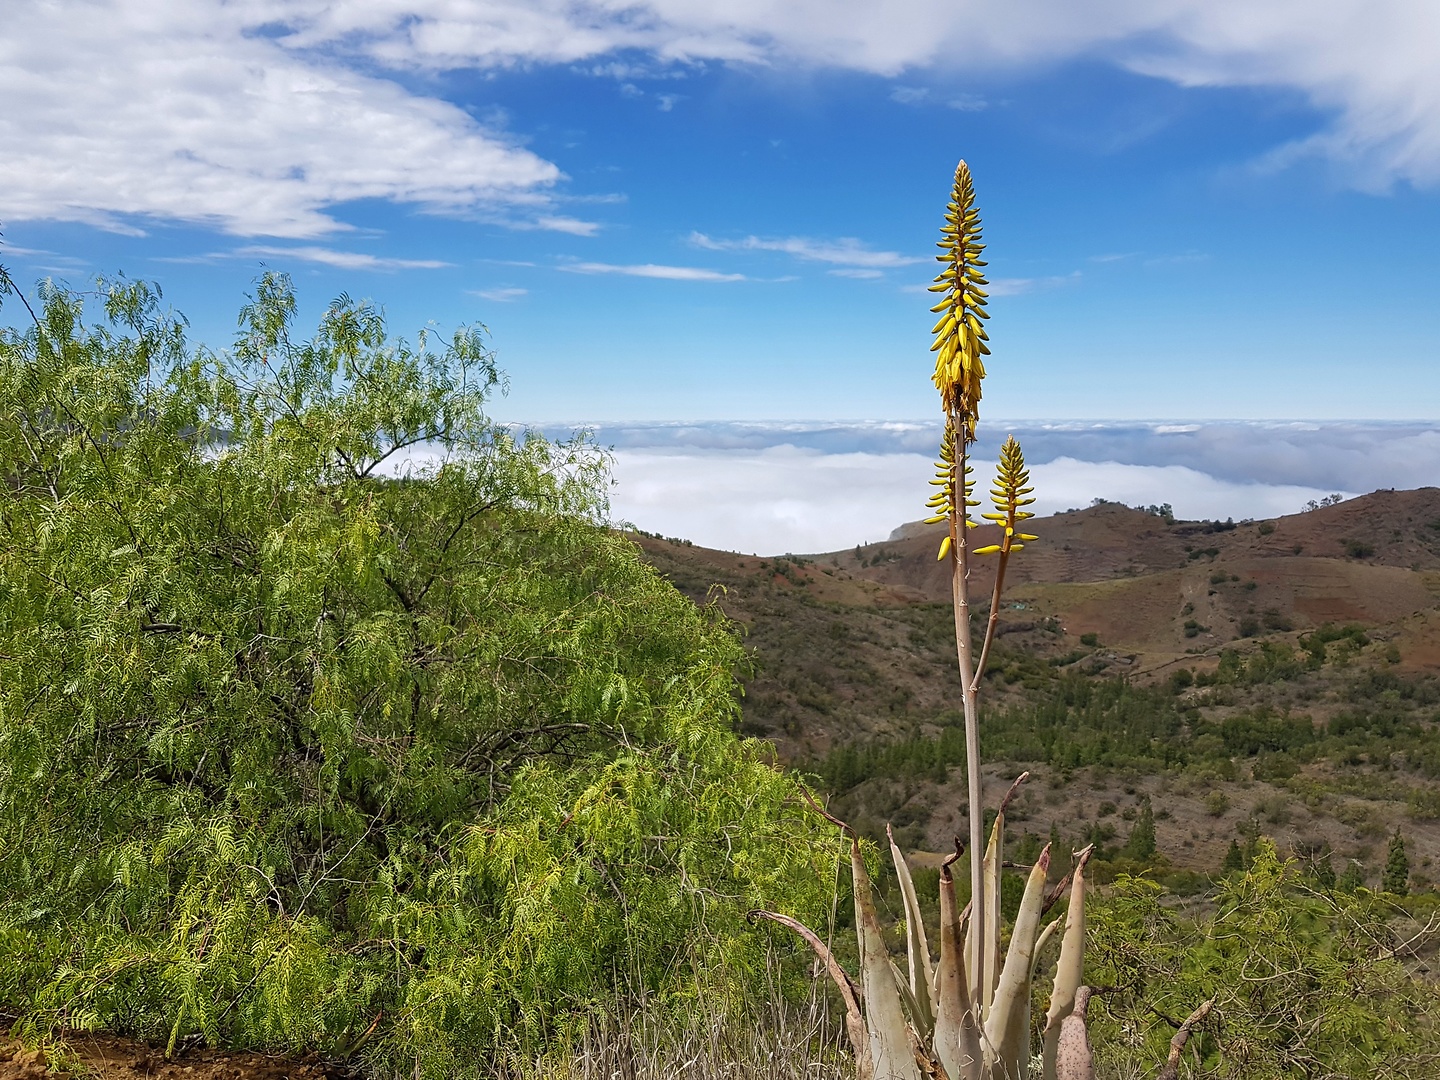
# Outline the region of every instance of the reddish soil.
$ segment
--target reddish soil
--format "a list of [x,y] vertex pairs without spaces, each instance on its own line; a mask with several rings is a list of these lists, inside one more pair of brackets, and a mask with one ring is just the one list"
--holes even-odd
[[88,1080],[339,1080],[352,1074],[311,1057],[299,1060],[245,1052],[228,1052],[199,1048],[179,1053],[167,1060],[162,1051],[135,1040],[105,1035],[75,1035],[50,1050],[26,1049],[15,1040],[0,1038],[0,1080],[35,1080],[58,1077],[84,1077]]

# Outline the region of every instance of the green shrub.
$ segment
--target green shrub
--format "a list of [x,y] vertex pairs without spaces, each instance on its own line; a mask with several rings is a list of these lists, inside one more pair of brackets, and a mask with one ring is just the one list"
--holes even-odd
[[1222,881],[1214,898],[1214,915],[1191,920],[1163,905],[1160,884],[1142,877],[1120,877],[1092,915],[1090,979],[1115,988],[1091,1023],[1097,1075],[1130,1075],[1135,1062],[1163,1061],[1175,1029],[1164,1017],[1186,1017],[1202,1002],[1213,998],[1224,1028],[1205,1027],[1187,1046],[1198,1075],[1249,1080],[1279,1080],[1297,1075],[1295,1061],[1305,1061],[1310,1075],[1422,1077],[1433,1076],[1440,994],[1434,985],[1412,979],[1394,956],[1386,910],[1368,897],[1318,892],[1308,886],[1297,863],[1280,859],[1272,841],[1258,838],[1252,864]]
[[[601,526],[604,457],[582,442],[556,444],[490,423],[481,408],[500,378],[478,332],[460,331],[436,353],[391,339],[375,309],[340,298],[308,343],[290,337],[295,301],[284,278],[265,277],[230,354],[193,352],[150,288],[124,283],[103,286],[108,325],[86,328],[77,296],[46,288],[42,329],[0,335],[0,749],[0,996],[34,1027],[117,1028],[169,1043],[195,1032],[214,1042],[350,1053],[380,1016],[363,1055],[376,1070],[437,1077],[475,1074],[502,1051],[560,1040],[620,983],[661,1000],[682,1000],[698,982],[757,972],[764,945],[744,916],[762,902],[818,915],[834,849],[795,808],[795,786],[731,733],[740,644],[712,611],[700,611],[640,561],[634,544]],[[436,464],[387,480],[380,464],[424,443]]]

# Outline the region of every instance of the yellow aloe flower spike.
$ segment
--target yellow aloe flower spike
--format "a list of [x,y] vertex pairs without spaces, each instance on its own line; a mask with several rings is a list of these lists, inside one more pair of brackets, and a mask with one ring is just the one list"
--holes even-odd
[[963,426],[962,434],[966,442],[972,442],[985,370],[982,357],[990,353],[982,320],[988,319],[983,271],[980,214],[974,203],[974,189],[968,166],[962,159],[956,169],[953,190],[938,246],[944,252],[935,258],[945,266],[929,290],[947,294],[931,311],[941,316],[931,331],[936,336],[930,351],[938,353],[933,379],[948,414],[958,416]]
[[[940,458],[935,464],[936,473],[930,484],[938,489],[927,501],[925,505],[934,511],[934,515],[923,520],[926,525],[948,521],[956,508],[956,475],[955,434],[953,429],[947,426],[940,449]],[[971,498],[974,482],[971,478],[974,469],[967,464],[965,468],[965,508],[964,519],[966,527],[973,528],[978,526],[969,516],[969,509],[978,506],[979,502]],[[943,560],[950,550],[951,538],[947,535],[942,542],[937,560]]]
[[1002,447],[995,483],[991,490],[991,497],[997,512],[982,514],[983,518],[999,525],[1003,531],[1001,543],[977,548],[975,554],[1009,553],[1023,549],[1024,543],[1036,540],[1037,536],[1017,531],[1020,523],[1035,515],[1023,508],[1036,502],[1033,497],[1028,497],[1032,491],[1020,444],[1010,435]]

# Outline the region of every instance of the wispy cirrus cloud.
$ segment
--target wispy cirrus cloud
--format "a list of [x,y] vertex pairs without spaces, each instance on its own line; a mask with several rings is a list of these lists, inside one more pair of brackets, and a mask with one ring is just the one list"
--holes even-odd
[[494,302],[506,303],[515,301],[527,295],[529,290],[521,287],[499,287],[489,289],[471,290],[472,295]]
[[523,230],[534,229],[558,232],[581,237],[593,237],[600,231],[599,223],[562,215],[541,215],[532,222],[517,220],[506,223],[511,227]]
[[[985,287],[989,297],[1008,297],[1066,287],[1077,284],[1083,277],[1082,271],[1076,270],[1068,274],[1033,277],[1007,277],[991,279]],[[929,285],[917,283],[910,283],[901,286],[899,291],[917,294],[929,292]]]
[[1082,273],[1077,270],[1065,275],[1053,275],[1038,277],[1009,277],[992,279],[986,287],[989,295],[997,297],[1012,296],[1064,287],[1075,284],[1083,277]]
[[557,268],[568,273],[587,274],[610,274],[653,279],[702,282],[732,282],[748,280],[745,275],[738,273],[726,273],[706,268],[690,267],[656,264],[640,264],[622,265],[599,262],[562,263]]
[[855,238],[846,237],[830,240],[796,236],[781,238],[763,238],[752,235],[739,239],[717,239],[696,230],[689,235],[690,244],[705,250],[728,252],[771,252],[787,254],[803,261],[819,262],[854,268],[879,270],[908,266],[927,261],[924,257],[906,255],[898,252],[874,250]]
[[218,253],[210,257],[275,259],[309,262],[347,270],[391,271],[417,269],[437,269],[449,267],[455,264],[439,260],[384,257],[317,246],[246,245],[230,252]]
[[899,104],[920,106],[925,105],[938,105],[964,112],[979,112],[989,108],[989,102],[981,96],[967,93],[945,96],[936,93],[929,88],[901,85],[893,88],[889,98]]

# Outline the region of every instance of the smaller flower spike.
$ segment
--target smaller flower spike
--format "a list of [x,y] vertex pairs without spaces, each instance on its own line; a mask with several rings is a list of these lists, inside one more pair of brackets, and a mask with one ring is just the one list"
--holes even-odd
[[995,484],[990,491],[996,512],[983,514],[982,517],[999,525],[1004,530],[1001,543],[977,548],[975,554],[989,554],[999,552],[1006,555],[1023,549],[1025,542],[1037,540],[1037,536],[1017,531],[1019,524],[1035,514],[1022,508],[1034,503],[1035,499],[1029,496],[1033,489],[1029,484],[1029,474],[1024,462],[1022,449],[1012,434],[1002,446]]
[[[934,524],[950,520],[951,516],[957,514],[957,466],[955,448],[955,430],[947,425],[940,449],[940,459],[935,464],[936,473],[930,484],[938,488],[925,505],[935,511],[934,515],[924,520],[924,524]],[[975,528],[977,523],[969,519],[969,509],[980,504],[971,498],[974,482],[971,478],[974,469],[967,464],[965,468],[964,520],[966,527]],[[952,540],[948,535],[942,542],[937,560],[943,560],[950,550]]]

